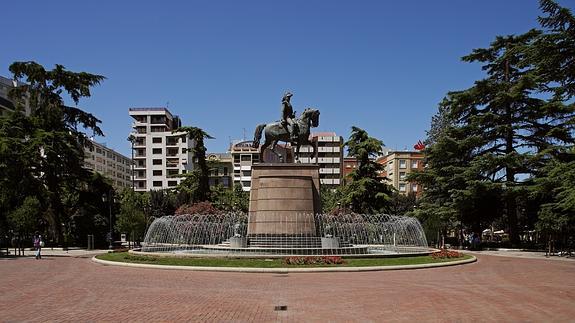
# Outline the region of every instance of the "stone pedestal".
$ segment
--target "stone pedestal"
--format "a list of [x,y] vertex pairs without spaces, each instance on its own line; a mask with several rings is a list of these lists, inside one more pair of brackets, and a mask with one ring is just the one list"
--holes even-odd
[[248,229],[248,237],[259,236],[304,236],[313,237],[317,236],[314,215],[321,210],[319,195],[319,166],[307,164],[260,164],[252,166],[252,180],[250,198]]
[[321,239],[321,243],[322,249],[337,249],[340,247],[339,238],[335,237],[322,237]]
[[246,248],[247,246],[247,238],[243,237],[233,237],[229,239],[230,241],[230,247],[233,248]]

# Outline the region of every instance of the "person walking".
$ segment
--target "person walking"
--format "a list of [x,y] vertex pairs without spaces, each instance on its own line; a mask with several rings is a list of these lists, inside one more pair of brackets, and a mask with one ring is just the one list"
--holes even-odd
[[33,240],[35,251],[36,249],[35,255],[35,259],[41,259],[41,249],[43,245],[43,243],[42,236],[37,232],[36,232]]

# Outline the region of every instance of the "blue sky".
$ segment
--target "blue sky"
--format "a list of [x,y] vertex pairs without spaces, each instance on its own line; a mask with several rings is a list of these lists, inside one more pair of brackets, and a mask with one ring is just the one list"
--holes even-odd
[[[436,1],[236,1],[9,1],[2,4],[0,66],[0,75],[11,77],[8,68],[11,62],[33,60],[49,68],[60,63],[70,70],[104,75],[108,79],[93,90],[92,97],[80,102],[80,107],[100,117],[106,137],[96,139],[129,156],[129,144],[126,139],[130,131],[129,107],[168,106],[172,113],[181,116],[184,124],[201,127],[217,139],[207,141],[208,151],[221,152],[226,151],[230,139],[251,139],[256,124],[279,119],[281,98],[285,90],[293,91],[292,105],[297,112],[311,106],[321,110],[319,131],[334,131],[347,139],[352,125],[363,128],[393,149],[411,148],[419,139],[423,139],[439,101],[449,91],[467,88],[483,75],[478,65],[460,62],[460,57],[479,47],[487,47],[496,35],[521,33],[538,26],[536,19],[540,13],[537,0]],[[573,8],[573,0],[559,0],[560,5]]]

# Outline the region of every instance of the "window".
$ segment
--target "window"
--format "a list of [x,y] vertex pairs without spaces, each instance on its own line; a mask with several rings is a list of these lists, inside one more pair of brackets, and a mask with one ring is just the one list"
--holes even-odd
[[223,176],[228,176],[228,169],[229,168],[225,167],[223,169]]
[[406,173],[404,172],[400,172],[399,175],[400,180],[405,180],[406,176]]
[[162,165],[162,160],[160,159],[153,159],[153,165]]
[[407,164],[406,160],[399,160],[399,168],[401,169],[405,169],[407,168]]
[[152,151],[153,154],[162,154],[162,149],[160,148],[153,148]]
[[400,183],[399,186],[399,191],[401,192],[405,192],[406,190],[406,184],[404,183]]
[[162,176],[162,170],[153,170],[153,176]]
[[153,137],[152,140],[153,143],[162,143],[162,137]]
[[162,185],[162,181],[153,181],[153,186],[156,187],[161,187]]
[[171,187],[177,186],[177,181],[168,181],[168,186]]
[[169,176],[173,176],[178,175],[178,170],[170,169],[171,170],[167,170],[167,175]]
[[186,137],[184,136],[182,137],[181,138],[181,142],[184,143],[186,142]]
[[101,154],[102,154],[102,150],[100,148],[96,148],[96,153]]
[[182,148],[182,154],[185,154],[187,152],[187,148]]
[[251,155],[241,155],[241,161],[251,161]]
[[418,187],[417,184],[413,183],[411,186],[411,190],[412,192],[416,192],[418,191]]
[[239,163],[240,161],[240,156],[238,155],[234,155],[234,161],[235,163]]
[[412,160],[411,164],[411,168],[416,169],[418,168],[418,161],[416,160]]

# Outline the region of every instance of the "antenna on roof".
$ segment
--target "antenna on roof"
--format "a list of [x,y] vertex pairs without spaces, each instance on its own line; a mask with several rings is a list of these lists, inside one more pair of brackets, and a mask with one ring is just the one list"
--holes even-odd
[[246,141],[246,130],[247,129],[243,128],[243,141]]
[[169,108],[169,101],[167,101],[166,104],[166,108]]

